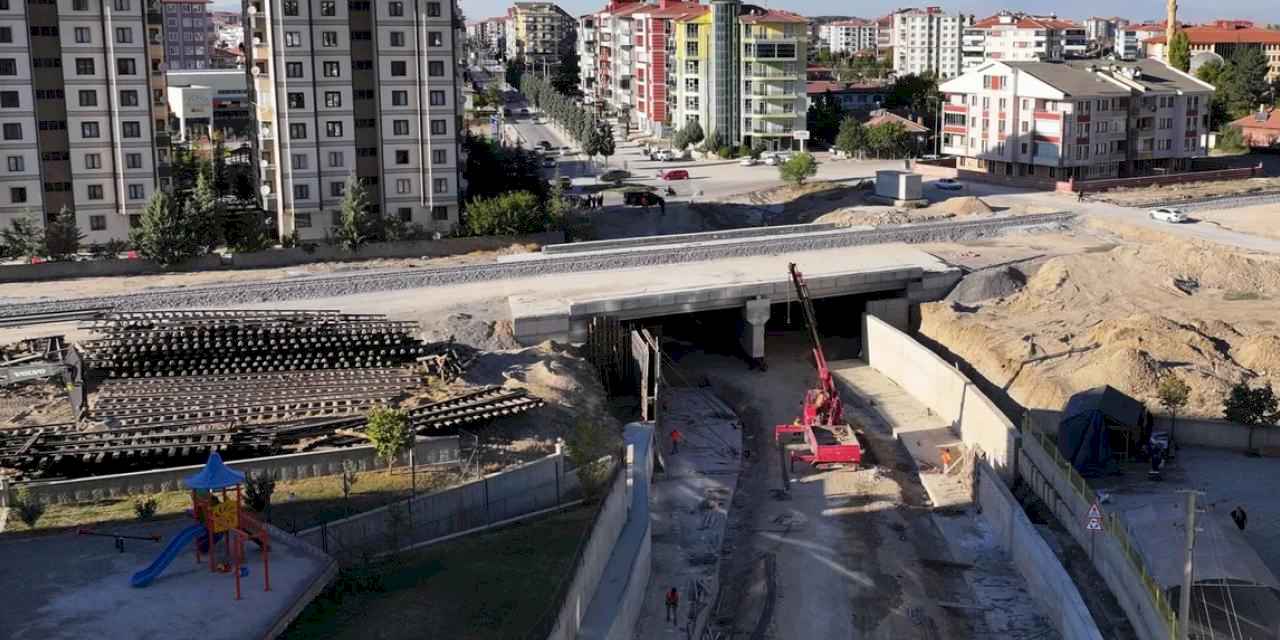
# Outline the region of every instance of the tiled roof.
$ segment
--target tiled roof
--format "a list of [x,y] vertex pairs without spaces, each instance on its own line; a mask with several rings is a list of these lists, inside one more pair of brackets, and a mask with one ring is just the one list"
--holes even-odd
[[739,17],[740,21],[744,23],[809,23],[808,19],[796,13],[780,10],[770,9],[761,14],[744,14]]
[[901,125],[910,133],[928,133],[930,129],[909,119],[898,115],[891,112],[882,110],[878,113],[867,120],[864,124],[868,127],[891,123],[896,123]]
[[824,93],[828,91],[835,92],[852,92],[861,93],[888,92],[890,88],[880,85],[861,85],[836,81],[809,81],[806,86],[806,93],[810,95]]
[[[1246,116],[1232,122],[1230,126],[1233,126],[1280,131],[1280,109],[1273,107],[1264,112],[1255,111]],[[1260,120],[1259,116],[1260,112],[1263,116]]]
[[859,27],[874,26],[878,23],[874,21],[855,18],[854,19],[832,22],[829,26],[854,26]]
[[1071,21],[1025,15],[1013,15],[1014,19],[1004,23],[1000,19],[1010,14],[1003,15],[997,14],[973,23],[972,28],[987,28],[1001,26],[1007,26],[1026,29],[1058,29],[1079,28],[1079,25]]
[[[1240,28],[1232,29],[1209,26],[1205,27],[1189,26],[1182,29],[1187,35],[1189,42],[1194,45],[1206,45],[1222,43],[1253,43],[1280,44],[1280,31],[1256,28]],[[1146,40],[1145,42],[1163,44],[1165,40],[1165,36],[1161,35]]]

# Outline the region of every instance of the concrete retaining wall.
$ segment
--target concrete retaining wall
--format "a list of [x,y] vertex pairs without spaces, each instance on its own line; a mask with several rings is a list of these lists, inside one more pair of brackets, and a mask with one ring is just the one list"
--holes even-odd
[[[1280,426],[1252,426],[1215,419],[1178,417],[1173,425],[1175,439],[1179,445],[1209,447],[1244,452],[1257,450],[1274,451],[1280,448]],[[1058,411],[1034,409],[1026,412],[1026,424],[1032,429],[1055,436],[1062,413]],[[1155,416],[1155,430],[1168,430],[1173,421],[1167,416]]]
[[329,261],[345,262],[383,258],[398,258],[441,257],[504,248],[516,243],[551,244],[564,242],[562,231],[517,236],[493,236],[449,238],[438,240],[371,243],[362,247],[359,253],[354,254],[335,246],[321,245],[309,250],[298,247],[237,254],[224,258],[218,255],[201,256],[167,269],[147,260],[100,260],[81,262],[49,262],[37,264],[0,266],[0,282],[23,282],[70,278],[145,275],[154,273],[236,269],[274,268]]
[[648,523],[640,547],[635,557],[618,613],[617,621],[611,629],[606,640],[632,640],[639,617],[643,609],[643,599],[652,571],[652,524]]
[[872,367],[893,381],[948,422],[966,445],[980,447],[997,473],[1007,481],[1012,479],[1018,435],[1013,425],[995,405],[962,373],[908,335],[873,315],[863,314],[863,358]]
[[1101,640],[1102,636],[1075,584],[1057,557],[1025,514],[1021,506],[987,463],[978,462],[976,494],[982,514],[998,535],[1001,547],[1009,553],[1015,567],[1027,583],[1030,592],[1064,640]]
[[[6,491],[0,478],[0,506],[8,506],[8,494],[27,487],[34,499],[44,503],[71,503],[184,490],[183,480],[204,468],[203,464],[60,481],[13,483]],[[378,458],[372,445],[231,461],[226,464],[239,471],[252,474],[275,472],[279,480],[293,480],[341,473],[344,461],[351,461],[362,471],[385,467],[385,463]],[[422,465],[459,462],[458,436],[440,437],[420,437],[415,447],[415,464]],[[396,464],[408,464],[408,453],[400,457]]]
[[1186,172],[1151,176],[1077,181],[1073,182],[1073,190],[1079,192],[1094,192],[1123,187],[1135,187],[1176,184],[1204,181],[1215,181],[1247,179],[1255,175],[1262,175],[1262,165],[1255,167]]

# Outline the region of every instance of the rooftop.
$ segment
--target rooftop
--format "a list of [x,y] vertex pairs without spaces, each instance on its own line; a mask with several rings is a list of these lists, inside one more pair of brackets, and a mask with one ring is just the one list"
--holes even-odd
[[[1280,44],[1280,30],[1262,29],[1236,22],[1220,21],[1211,25],[1199,26],[1188,26],[1181,29],[1187,34],[1189,41],[1192,45],[1206,45],[1224,43],[1230,43],[1234,44],[1247,43]],[[1145,42],[1155,44],[1163,44],[1166,36],[1160,35],[1146,40]]]
[[1273,107],[1263,110],[1259,110],[1234,121],[1230,124],[1233,126],[1280,131],[1280,109]]
[[809,81],[806,86],[806,93],[810,95],[828,92],[871,93],[888,92],[888,87],[882,85],[870,84],[860,84],[835,81]]
[[752,24],[753,23],[809,23],[808,19],[798,14],[782,10],[767,9],[762,12],[756,13],[742,13],[739,18],[742,23]]

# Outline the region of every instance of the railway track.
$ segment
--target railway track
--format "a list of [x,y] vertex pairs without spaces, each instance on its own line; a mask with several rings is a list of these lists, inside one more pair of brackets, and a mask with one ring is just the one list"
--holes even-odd
[[110,311],[113,307],[94,306],[90,304],[80,308],[68,310],[35,311],[27,313],[18,312],[11,315],[0,311],[0,328],[46,324],[64,322],[89,320]]

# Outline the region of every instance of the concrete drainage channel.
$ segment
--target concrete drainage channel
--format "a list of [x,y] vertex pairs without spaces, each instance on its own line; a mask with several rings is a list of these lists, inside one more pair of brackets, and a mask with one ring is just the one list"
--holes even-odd
[[[829,230],[742,239],[714,231],[705,240],[695,241],[687,234],[689,244],[630,250],[615,245],[619,253],[550,255],[536,259],[490,264],[324,276],[258,283],[252,283],[8,305],[0,309],[0,318],[41,314],[75,312],[107,307],[122,311],[168,308],[204,308],[342,296],[395,290],[452,285],[557,274],[634,268],[901,242],[910,243],[960,241],[992,236],[1011,229],[1068,224],[1076,217],[1072,212],[990,218],[969,221],[915,224],[866,230]],[[632,241],[638,243],[651,242],[646,238]]]

